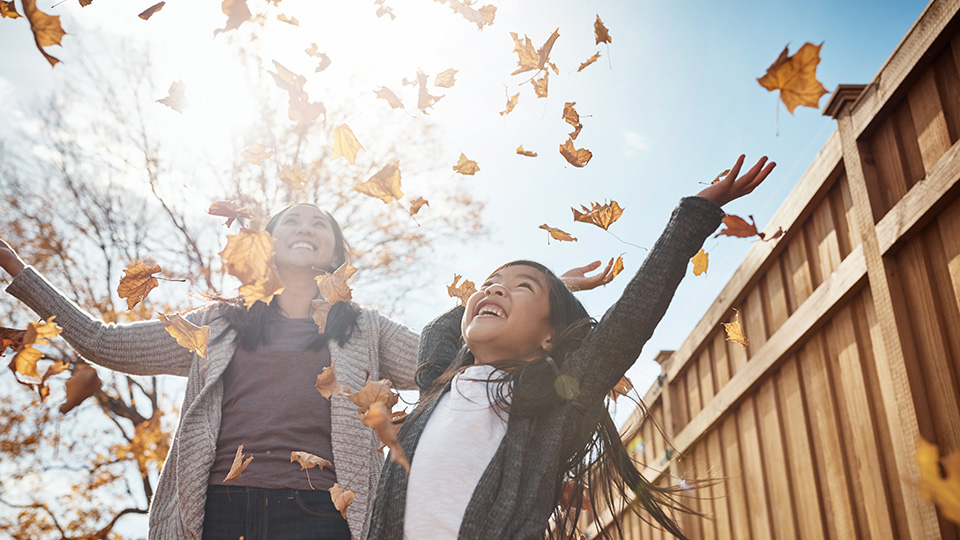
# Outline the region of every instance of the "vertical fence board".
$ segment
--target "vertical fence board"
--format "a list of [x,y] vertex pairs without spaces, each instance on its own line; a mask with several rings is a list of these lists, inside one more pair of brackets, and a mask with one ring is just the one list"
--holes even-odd
[[701,408],[711,400],[715,393],[715,388],[714,377],[712,368],[713,362],[711,351],[709,347],[705,347],[701,353],[698,361],[699,387],[702,401]]
[[813,281],[810,269],[810,263],[806,256],[805,239],[801,228],[796,235],[791,238],[785,250],[785,273],[787,277],[787,297],[790,303],[791,312],[796,310],[813,292]]
[[786,292],[784,287],[783,276],[780,260],[776,258],[767,271],[765,280],[766,288],[766,303],[769,307],[769,331],[772,336],[788,318],[790,314],[788,310],[788,305],[786,297]]
[[729,505],[729,497],[726,487],[730,474],[724,466],[721,442],[720,429],[714,429],[706,437],[710,470],[706,476],[712,482],[711,493],[713,500],[713,507],[716,535],[719,540],[731,540]]
[[930,174],[939,159],[951,145],[949,134],[935,79],[934,70],[930,68],[925,72],[908,92],[908,99],[925,174]]
[[741,325],[750,344],[747,348],[748,357],[752,357],[756,351],[760,349],[767,340],[767,334],[761,295],[761,287],[755,286],[749,293],[746,300],[743,304],[743,308],[741,314]]
[[725,485],[728,498],[732,537],[739,540],[751,538],[748,514],[752,509],[748,510],[744,485],[744,475],[741,462],[741,452],[739,440],[739,432],[737,424],[737,414],[734,410],[730,412],[721,425],[721,445],[723,449],[723,461],[726,473],[726,480]]
[[730,365],[724,333],[720,330],[714,332],[711,342],[712,350],[712,357],[714,365],[717,383],[716,390],[718,392],[726,385],[731,376]]
[[[698,371],[698,362],[694,361],[689,363],[686,372],[685,380],[687,409],[687,421],[693,418],[702,409],[702,405],[700,389],[700,377]],[[677,432],[681,431],[678,426]]]
[[770,513],[766,493],[766,484],[764,478],[765,463],[763,457],[759,437],[754,398],[749,396],[743,400],[737,414],[738,426],[740,430],[740,448],[743,459],[742,464],[751,529],[754,538],[759,540],[773,538],[770,526]]
[[960,137],[960,78],[954,53],[947,47],[940,55],[934,65],[937,92],[940,96],[949,137],[949,143],[955,143]]
[[[893,116],[893,121],[895,122],[898,147],[903,165],[907,190],[925,177],[926,171],[916,129],[916,123],[913,118],[913,111],[905,99]],[[899,193],[898,197],[890,199],[890,208],[903,197],[903,193]]]
[[791,496],[788,459],[784,449],[782,424],[779,412],[775,377],[771,378],[762,383],[757,392],[757,409],[760,437],[764,459],[763,463],[766,475],[773,528],[773,537],[779,540],[796,538],[796,526],[794,504]]
[[[960,197],[945,209],[938,217],[938,224],[941,231],[941,239],[944,256],[944,262],[950,282],[949,286],[938,286],[939,291],[952,291],[954,305],[953,310],[960,310],[960,236],[952,232],[960,230]],[[960,354],[954,354],[952,368],[954,375],[954,383],[960,388]],[[955,51],[955,57],[960,56],[960,33],[953,41],[956,47]],[[960,339],[960,332],[950,332],[956,339]],[[955,325],[950,327],[956,329]]]
[[[707,486],[699,489],[694,489],[690,492],[697,499],[700,512],[706,517],[696,517],[700,528],[700,537],[706,540],[715,540],[717,536],[716,525],[714,518],[714,499],[711,486]],[[710,476],[710,464],[706,439],[702,439],[693,452],[696,470],[696,480],[705,482]],[[687,477],[687,483],[691,483],[692,479]]]
[[817,259],[819,266],[821,281],[831,274],[839,265],[842,260],[841,252],[833,210],[830,200],[826,197],[814,212],[811,220],[813,236],[817,253]]
[[[859,230],[857,226],[856,211],[851,193],[848,179],[844,169],[838,182],[842,205],[844,222],[847,224],[847,232],[849,240],[848,246],[850,251],[862,243],[862,241]],[[849,250],[844,256],[849,255]]]

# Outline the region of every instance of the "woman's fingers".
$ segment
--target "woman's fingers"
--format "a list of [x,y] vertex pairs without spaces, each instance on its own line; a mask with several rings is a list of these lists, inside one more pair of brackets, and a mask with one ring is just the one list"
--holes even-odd
[[743,163],[745,158],[745,154],[741,154],[726,176],[723,181],[730,181],[732,184],[738,176]]

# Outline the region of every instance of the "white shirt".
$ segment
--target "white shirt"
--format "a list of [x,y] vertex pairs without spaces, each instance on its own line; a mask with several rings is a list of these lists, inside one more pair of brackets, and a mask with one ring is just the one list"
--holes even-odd
[[[473,365],[453,378],[451,390],[441,397],[429,419],[419,440],[409,474],[404,521],[404,540],[452,540],[457,538],[465,510],[480,479],[498,448],[507,430],[507,413],[492,405],[491,398],[497,387],[496,374],[501,372],[488,365]],[[487,383],[492,374],[495,382]]]

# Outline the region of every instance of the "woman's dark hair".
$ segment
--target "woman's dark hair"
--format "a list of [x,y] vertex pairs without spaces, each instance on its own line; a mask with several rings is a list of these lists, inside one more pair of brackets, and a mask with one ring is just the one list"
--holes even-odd
[[[603,401],[599,401],[592,410],[585,414],[580,436],[567,460],[563,478],[557,478],[555,498],[559,504],[562,496],[567,499],[568,507],[555,509],[549,536],[557,538],[571,538],[581,515],[581,504],[585,499],[594,503],[625,500],[634,502],[630,506],[642,519],[655,522],[676,537],[685,538],[671,514],[675,511],[696,513],[675,499],[677,489],[654,486],[642,475],[643,466],[631,457]],[[535,417],[546,414],[569,398],[558,373],[596,324],[576,297],[556,275],[540,263],[519,259],[502,265],[493,274],[509,266],[524,265],[538,270],[547,277],[549,308],[548,322],[555,333],[548,359],[546,350],[542,359],[498,362],[492,365],[506,372],[490,375],[488,394],[494,406],[513,417]],[[438,398],[448,382],[467,367],[475,363],[475,357],[461,341],[461,348],[452,362],[446,367],[440,358],[437,363],[426,363],[418,369],[415,379],[420,389],[429,389],[421,398],[422,403]],[[602,530],[599,513],[594,513],[594,521],[598,530]],[[619,521],[614,520],[615,531],[622,537]]]
[[[228,328],[214,339],[214,343],[224,339],[226,334],[231,330],[235,332],[234,342],[242,349],[250,351],[269,343],[268,320],[277,313],[276,297],[268,304],[257,302],[247,310],[242,297],[228,299],[224,298],[214,298],[224,307],[222,316],[228,323]],[[360,308],[351,302],[338,302],[331,306],[323,333],[319,333],[307,343],[305,350],[318,350],[325,346],[331,337],[341,346],[349,340],[357,326]],[[325,216],[328,221],[335,240],[332,265],[324,270],[331,272],[350,260],[351,249],[343,234],[341,227],[331,214],[309,203],[297,203],[286,207],[272,216],[265,227],[266,231],[272,233],[285,213],[296,206],[307,204],[316,208]]]

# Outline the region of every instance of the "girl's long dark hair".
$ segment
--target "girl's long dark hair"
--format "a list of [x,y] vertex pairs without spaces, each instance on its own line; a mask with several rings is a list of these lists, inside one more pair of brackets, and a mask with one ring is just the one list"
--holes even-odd
[[[644,466],[631,457],[604,403],[600,400],[581,425],[581,433],[568,458],[562,478],[556,479],[555,500],[560,503],[565,487],[568,492],[566,507],[557,506],[554,510],[550,536],[554,538],[570,538],[580,520],[582,504],[585,498],[593,504],[614,504],[618,501],[634,501],[629,505],[643,520],[657,524],[678,538],[685,538],[673,516],[674,511],[696,513],[676,500],[677,489],[657,487],[646,480],[642,473]],[[568,398],[555,368],[546,357],[538,360],[499,362],[493,365],[507,372],[491,375],[488,393],[494,406],[513,417],[537,417],[548,413]],[[532,261],[520,260],[501,265],[494,273],[506,267],[518,265],[529,266],[542,272],[548,278],[549,322],[555,333],[549,355],[557,370],[561,369],[596,324],[573,294],[556,275],[543,265]],[[449,366],[440,358],[437,363],[425,363],[418,369],[415,379],[419,387],[429,389],[421,399],[422,403],[438,398],[446,384],[467,367],[475,363],[474,355],[463,345]],[[597,530],[601,530],[600,514],[595,511],[593,520]],[[619,520],[612,520],[616,535],[622,537]],[[609,529],[602,536],[610,536]]]
[[[214,338],[213,344],[223,340],[228,332],[235,331],[234,343],[243,350],[251,351],[269,343],[269,319],[277,313],[276,297],[268,304],[257,302],[247,310],[242,297],[232,298],[213,297],[214,301],[222,306],[221,316],[227,321],[228,327],[224,332]],[[319,333],[307,343],[305,349],[313,351],[322,349],[332,337],[341,346],[349,340],[357,326],[357,320],[361,311],[359,307],[351,302],[338,302],[331,306],[323,333]],[[333,263],[326,271],[331,272],[350,259],[351,250],[338,223],[329,212],[319,209],[328,220],[335,239]],[[272,233],[283,215],[290,209],[304,203],[299,203],[289,206],[273,215],[264,229]]]

